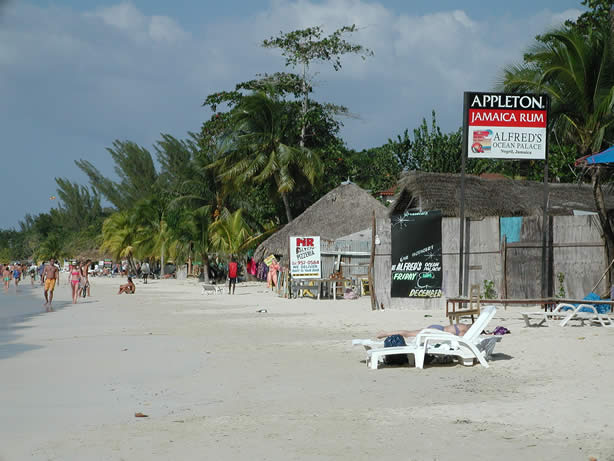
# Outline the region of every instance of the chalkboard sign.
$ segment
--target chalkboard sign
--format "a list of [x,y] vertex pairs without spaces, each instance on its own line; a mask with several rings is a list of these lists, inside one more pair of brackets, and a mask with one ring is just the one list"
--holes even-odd
[[392,216],[391,221],[392,255],[392,276],[391,297],[442,297],[442,260],[441,251],[442,247],[441,216],[441,211],[428,211],[430,212],[408,213]]

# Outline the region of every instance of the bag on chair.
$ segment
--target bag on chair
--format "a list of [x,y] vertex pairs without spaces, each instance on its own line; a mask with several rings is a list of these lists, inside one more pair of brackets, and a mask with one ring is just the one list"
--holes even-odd
[[[407,354],[395,354],[385,356],[385,364],[390,365],[404,365],[408,364],[408,359]],[[399,335],[393,335],[387,337],[384,342],[384,347],[399,347],[406,346],[403,336]]]

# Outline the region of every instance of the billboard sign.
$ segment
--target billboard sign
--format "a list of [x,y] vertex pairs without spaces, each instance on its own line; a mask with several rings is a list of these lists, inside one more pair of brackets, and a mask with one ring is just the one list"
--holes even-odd
[[549,99],[548,95],[526,94],[514,94],[467,92],[465,96],[465,128],[468,158],[516,159],[541,160],[546,159],[546,139]]
[[430,212],[408,213],[392,216],[391,224],[392,252],[391,297],[414,297],[421,298],[442,297],[442,246],[441,211],[428,211]]
[[320,236],[313,236],[301,237],[294,236],[290,238],[290,272],[292,277],[297,278],[321,278],[321,265]]

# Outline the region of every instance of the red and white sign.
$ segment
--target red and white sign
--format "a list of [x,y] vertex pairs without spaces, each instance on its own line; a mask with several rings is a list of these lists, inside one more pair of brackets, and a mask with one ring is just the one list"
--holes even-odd
[[492,93],[468,93],[467,122],[467,150],[469,158],[522,159],[545,159],[546,153],[546,132],[549,101],[547,95],[535,95],[527,94],[519,95]]
[[321,278],[321,265],[320,242],[320,236],[298,237],[294,236],[290,238],[290,272],[292,277],[299,278]]

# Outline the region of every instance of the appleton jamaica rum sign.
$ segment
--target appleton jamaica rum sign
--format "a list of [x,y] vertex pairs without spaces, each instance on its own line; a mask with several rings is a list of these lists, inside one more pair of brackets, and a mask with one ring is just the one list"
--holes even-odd
[[465,96],[465,115],[467,140],[466,138],[468,158],[523,159],[537,160],[546,158],[547,144],[546,140],[549,100],[548,95],[523,94],[482,93],[467,92]]

